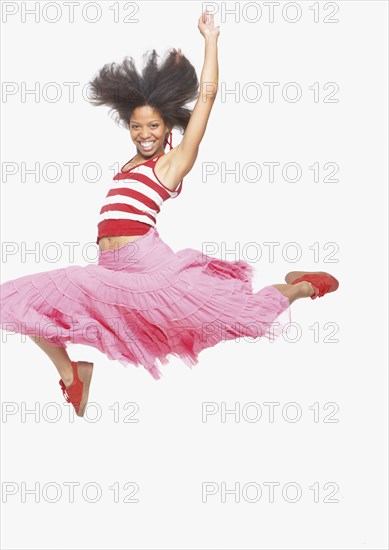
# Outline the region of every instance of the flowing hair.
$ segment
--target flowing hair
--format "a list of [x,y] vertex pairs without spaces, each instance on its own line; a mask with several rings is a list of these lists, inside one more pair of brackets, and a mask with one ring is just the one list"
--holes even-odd
[[159,57],[155,49],[148,51],[143,55],[144,63],[142,74],[138,73],[133,58],[126,56],[121,64],[113,63],[106,64],[100,69],[95,77],[89,82],[90,92],[88,100],[95,106],[107,105],[111,108],[109,114],[113,111],[113,117],[116,124],[129,129],[130,119],[133,111],[138,107],[147,105],[157,110],[166,125],[172,128],[177,127],[184,132],[188,124],[192,110],[184,106],[198,97],[199,84],[195,69],[189,61],[182,53],[180,49],[170,48],[167,53],[162,63],[158,67],[157,58]]

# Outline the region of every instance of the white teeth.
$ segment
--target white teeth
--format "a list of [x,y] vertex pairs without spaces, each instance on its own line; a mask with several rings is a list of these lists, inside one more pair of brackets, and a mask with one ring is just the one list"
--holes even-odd
[[146,148],[144,149],[148,149],[152,148],[155,142],[156,141],[149,141],[147,142],[141,142],[142,147]]

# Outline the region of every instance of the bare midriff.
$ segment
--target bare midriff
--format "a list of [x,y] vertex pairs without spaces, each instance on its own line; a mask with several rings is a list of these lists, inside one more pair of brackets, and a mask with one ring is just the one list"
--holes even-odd
[[127,243],[132,242],[136,240],[143,235],[135,235],[133,236],[111,236],[101,237],[99,240],[99,247],[101,251],[119,247]]

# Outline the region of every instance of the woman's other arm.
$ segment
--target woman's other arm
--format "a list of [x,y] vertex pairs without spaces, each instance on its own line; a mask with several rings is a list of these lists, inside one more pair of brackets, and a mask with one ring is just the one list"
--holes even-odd
[[174,179],[178,181],[187,175],[191,169],[197,157],[200,143],[205,133],[209,116],[217,94],[218,88],[218,54],[217,45],[219,33],[219,27],[214,28],[213,15],[205,11],[203,15],[199,17],[198,27],[205,40],[205,54],[203,67],[200,80],[199,96],[194,107],[188,124],[181,142],[174,150],[175,154],[172,160],[170,172],[174,172]]

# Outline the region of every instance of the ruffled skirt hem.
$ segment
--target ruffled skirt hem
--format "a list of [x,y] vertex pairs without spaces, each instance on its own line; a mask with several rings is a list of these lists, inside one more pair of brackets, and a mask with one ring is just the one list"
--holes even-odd
[[124,366],[143,366],[156,381],[162,374],[160,368],[168,364],[170,356],[175,356],[190,368],[197,364],[199,352],[220,342],[243,337],[276,339],[291,321],[289,300],[274,287],[268,286],[255,293],[252,288],[253,267],[241,260],[233,262],[216,259],[190,248],[175,252],[160,238],[157,229],[153,228],[145,235],[132,244],[132,253],[128,254],[128,245],[101,253],[98,264],[83,266],[72,266],[25,276],[4,283],[0,286],[1,310],[1,329],[11,334],[17,333],[39,337],[55,346],[67,348],[67,343],[88,345],[96,348],[112,360],[116,360]]

